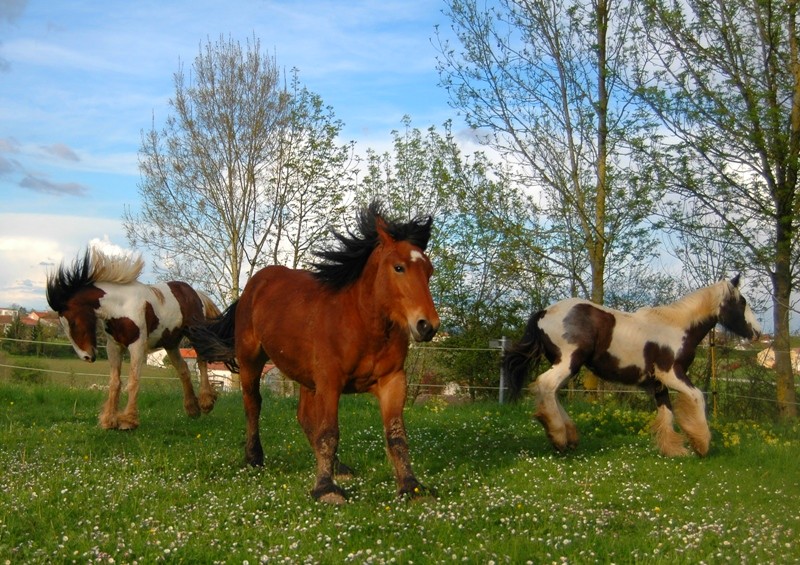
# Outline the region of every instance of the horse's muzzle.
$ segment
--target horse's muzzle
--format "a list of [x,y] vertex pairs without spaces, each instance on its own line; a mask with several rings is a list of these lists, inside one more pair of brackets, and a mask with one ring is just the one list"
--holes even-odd
[[435,326],[426,319],[420,319],[412,330],[412,335],[416,341],[430,341],[434,337],[438,330],[439,325],[437,323]]

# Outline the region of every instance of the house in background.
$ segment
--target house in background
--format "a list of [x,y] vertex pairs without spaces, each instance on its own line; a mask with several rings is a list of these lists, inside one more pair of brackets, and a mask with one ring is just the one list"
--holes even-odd
[[60,324],[58,314],[52,311],[32,311],[26,314],[19,308],[0,308],[0,337],[4,336],[8,327],[12,325],[16,317],[19,316],[21,324],[27,328],[34,328],[38,323],[47,328],[52,328],[57,332],[60,328]]
[[[297,385],[285,377],[280,372],[273,364],[268,363],[263,367],[262,380],[273,394],[280,396],[295,396]],[[240,389],[239,376],[231,373],[224,363],[208,363],[209,382],[219,390],[228,391]],[[199,379],[199,371],[197,365],[197,354],[193,348],[180,348],[181,355],[186,362],[190,372],[195,378]],[[164,349],[159,349],[148,354],[147,363],[150,366],[169,368],[171,364]]]
[[[773,347],[769,347],[764,349],[757,354],[756,359],[758,363],[767,368],[774,368],[775,362],[775,353]],[[790,351],[790,360],[793,371],[797,374],[800,373],[800,348],[792,348]]]

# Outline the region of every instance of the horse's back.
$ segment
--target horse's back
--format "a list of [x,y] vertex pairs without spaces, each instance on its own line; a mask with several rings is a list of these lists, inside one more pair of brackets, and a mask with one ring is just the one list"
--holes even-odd
[[381,325],[380,333],[372,334],[358,311],[353,286],[343,290],[335,290],[318,281],[311,271],[290,269],[282,266],[270,266],[261,270],[248,281],[236,310],[236,351],[240,366],[248,361],[255,367],[263,362],[266,356],[288,377],[310,388],[318,388],[320,380],[335,376],[348,381],[355,390],[362,391],[375,373],[386,374],[402,369],[408,345],[408,336],[397,330],[387,333],[386,325]]
[[313,276],[310,272],[276,265],[263,268],[248,281],[239,300],[236,312],[236,342],[237,354],[240,364],[250,362],[260,364],[264,354],[286,375],[302,383],[308,370],[309,358],[318,347],[320,319],[329,316],[335,317],[336,301],[322,302],[322,297],[328,292]]

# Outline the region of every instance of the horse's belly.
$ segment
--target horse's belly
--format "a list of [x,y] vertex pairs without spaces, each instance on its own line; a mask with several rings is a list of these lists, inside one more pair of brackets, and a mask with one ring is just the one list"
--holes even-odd
[[591,363],[586,365],[601,378],[608,381],[629,385],[635,385],[641,383],[645,377],[645,373],[642,367],[637,364],[626,364],[619,359],[607,354],[596,359]]

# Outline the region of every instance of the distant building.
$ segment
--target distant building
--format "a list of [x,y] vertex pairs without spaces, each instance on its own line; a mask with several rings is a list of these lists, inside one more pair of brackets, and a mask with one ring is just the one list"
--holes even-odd
[[[295,392],[295,386],[293,382],[285,378],[273,364],[268,363],[263,367],[262,378],[272,393],[281,396],[293,396]],[[215,362],[208,364],[209,382],[218,389],[226,391],[240,389],[238,374],[232,374],[225,364]],[[163,367],[172,367],[165,350],[159,349],[148,354],[147,361],[148,366]],[[190,372],[195,378],[199,378],[199,371],[197,367],[197,354],[193,348],[180,348],[181,355],[186,362]]]
[[[767,368],[774,368],[775,362],[775,355],[774,348],[768,347],[757,354],[756,359],[758,363]],[[790,359],[792,368],[795,373],[800,373],[800,348],[790,349]]]
[[36,311],[21,315],[21,309],[5,308],[0,308],[0,336],[5,335],[6,329],[11,326],[17,316],[20,316],[21,323],[26,327],[30,328],[36,326],[38,322],[47,327],[59,328],[60,325],[57,313],[50,311]]

